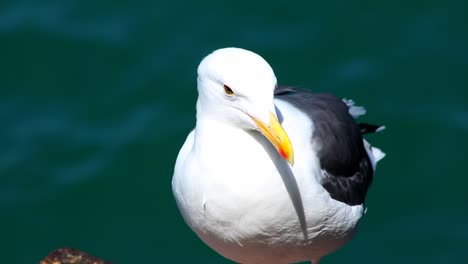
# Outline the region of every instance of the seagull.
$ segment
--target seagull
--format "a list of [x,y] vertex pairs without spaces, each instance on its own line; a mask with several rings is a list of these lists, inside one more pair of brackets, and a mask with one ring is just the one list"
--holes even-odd
[[190,132],[177,157],[172,182],[173,193],[179,209],[185,221],[204,243],[226,258],[238,263],[286,263],[309,261],[315,264],[324,256],[340,248],[352,238],[365,211],[365,197],[373,178],[376,163],[386,155],[379,149],[371,146],[361,135],[382,130],[383,126],[356,123],[355,118],[365,113],[365,109],[355,105],[353,101],[338,98],[330,94],[318,94],[288,86],[279,86],[273,70],[266,60],[256,53],[240,48],[223,48],[213,52],[204,58],[199,65],[197,82],[198,98],[196,105],[196,127]]

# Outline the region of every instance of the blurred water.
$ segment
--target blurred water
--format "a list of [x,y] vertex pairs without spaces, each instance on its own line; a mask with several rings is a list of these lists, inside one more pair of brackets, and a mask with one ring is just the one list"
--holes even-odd
[[220,47],[237,46],[253,50],[263,55],[274,68],[280,83],[302,86],[318,91],[329,91],[366,106],[368,113],[362,120],[385,124],[388,129],[383,133],[368,137],[374,144],[384,149],[387,154],[379,169],[368,199],[368,212],[355,239],[341,250],[324,259],[324,263],[341,263],[347,261],[366,263],[468,263],[468,198],[465,186],[468,182],[465,166],[468,130],[468,41],[466,4],[461,1],[432,2],[418,1],[410,3],[399,1],[357,3],[334,1],[324,3],[252,2],[167,2],[141,1],[137,3],[118,1],[17,1],[0,2],[0,207],[2,214],[0,221],[0,251],[4,263],[36,263],[52,249],[65,246],[73,246],[118,263],[180,263],[184,262],[229,263],[201,243],[184,223],[173,200],[170,185],[175,157],[187,134],[194,125],[196,65],[207,53]]

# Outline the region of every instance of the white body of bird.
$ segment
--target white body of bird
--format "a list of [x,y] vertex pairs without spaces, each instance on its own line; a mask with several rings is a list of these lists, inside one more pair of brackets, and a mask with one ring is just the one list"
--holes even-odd
[[[321,257],[339,248],[351,239],[364,212],[363,204],[351,206],[333,199],[320,183],[322,172],[319,160],[316,154],[320,145],[311,141],[314,125],[306,115],[288,102],[273,99],[273,91],[276,85],[276,79],[269,65],[259,55],[240,49],[225,49],[220,52],[211,54],[200,64],[198,82],[197,123],[195,129],[188,136],[177,158],[172,184],[173,192],[179,208],[187,224],[206,244],[225,257],[240,263],[288,263],[310,260],[318,262]],[[272,111],[276,117],[280,111],[283,120],[281,125],[289,136],[294,155],[294,166],[290,164],[273,143],[259,130],[254,118],[268,124],[268,114]],[[234,99],[223,86],[233,87]],[[239,64],[228,65],[232,55]]]

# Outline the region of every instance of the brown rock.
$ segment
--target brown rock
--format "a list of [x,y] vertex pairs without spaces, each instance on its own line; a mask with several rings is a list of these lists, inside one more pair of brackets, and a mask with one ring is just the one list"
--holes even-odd
[[44,259],[39,264],[113,264],[109,262],[98,258],[76,249],[64,247],[56,250],[52,252]]

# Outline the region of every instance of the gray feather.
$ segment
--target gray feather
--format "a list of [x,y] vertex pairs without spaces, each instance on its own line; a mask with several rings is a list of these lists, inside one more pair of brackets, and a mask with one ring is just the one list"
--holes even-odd
[[291,87],[278,87],[275,91],[275,97],[291,104],[308,115],[311,119],[314,125],[314,131],[310,142],[319,142],[320,149],[317,154],[323,171],[323,176],[321,180],[321,184],[330,194],[332,198],[350,205],[355,205],[364,203],[365,197],[373,178],[373,170],[371,162],[365,149],[361,132],[361,127],[356,123],[354,118],[350,113],[349,104],[331,94],[317,94],[304,90]]

